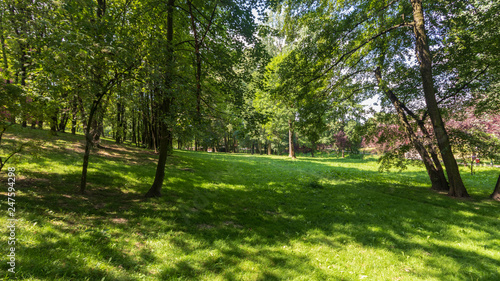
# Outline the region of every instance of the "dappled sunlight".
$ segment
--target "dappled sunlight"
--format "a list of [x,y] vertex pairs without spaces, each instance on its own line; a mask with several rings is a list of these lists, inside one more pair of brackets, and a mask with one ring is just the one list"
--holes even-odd
[[[19,239],[27,246],[19,249],[20,263],[24,264],[22,270],[27,277],[36,275],[40,278],[55,279],[64,276],[88,276],[96,280],[134,280],[141,278],[148,280],[166,279],[215,280],[299,279],[306,277],[316,279],[385,279],[438,280],[474,277],[493,278],[500,263],[495,257],[500,252],[499,241],[495,236],[499,227],[497,206],[486,200],[454,200],[429,190],[424,169],[415,165],[403,172],[379,173],[375,159],[312,158],[292,160],[285,157],[176,151],[168,160],[163,197],[145,200],[143,196],[153,179],[155,168],[151,154],[139,149],[113,149],[109,155],[97,154],[91,157],[88,192],[82,195],[76,192],[80,175],[79,155],[53,146],[41,154],[37,163],[19,163],[18,170],[24,171],[18,184],[23,233]],[[38,258],[43,251],[50,260],[42,260]]]

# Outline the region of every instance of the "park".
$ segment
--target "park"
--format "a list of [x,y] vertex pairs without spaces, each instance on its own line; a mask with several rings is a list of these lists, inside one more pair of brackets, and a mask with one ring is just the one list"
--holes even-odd
[[286,1],[254,0],[149,0],[21,1],[7,0],[0,2],[0,170],[2,263],[0,277],[6,280],[438,280],[500,280],[500,86],[499,3],[485,1],[411,0]]

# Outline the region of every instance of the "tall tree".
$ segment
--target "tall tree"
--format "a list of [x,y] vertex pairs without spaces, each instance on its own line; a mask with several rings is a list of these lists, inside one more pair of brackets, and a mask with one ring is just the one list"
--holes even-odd
[[80,192],[85,192],[91,148],[95,145],[95,140],[101,136],[105,111],[104,101],[115,87],[128,76],[136,65],[137,61],[128,51],[133,50],[136,44],[131,38],[131,26],[126,16],[131,15],[129,1],[108,2],[104,0],[96,1],[59,3],[53,10],[54,17],[50,19],[51,25],[49,35],[46,40],[46,46],[41,51],[39,60],[43,62],[36,79],[39,89],[46,89],[43,93],[52,100],[62,99],[57,95],[62,95],[67,102],[67,107],[70,107],[70,99],[74,99],[81,111],[84,118],[85,148],[83,159]]
[[160,112],[164,117],[164,121],[160,123],[160,146],[159,157],[156,169],[154,182],[146,194],[146,197],[161,197],[161,190],[165,175],[165,167],[168,154],[170,149],[171,139],[171,135],[169,130],[168,117],[171,114],[170,109],[172,101],[171,90],[171,73],[167,70],[172,69],[174,57],[173,42],[174,28],[173,30],[174,22],[174,8],[175,0],[168,0],[167,5],[166,40],[166,45],[164,49],[165,62],[166,66],[162,74],[162,80],[160,99]]
[[421,0],[411,0],[413,11],[415,42],[418,59],[419,63],[424,95],[427,106],[428,113],[430,117],[436,136],[437,141],[446,170],[450,186],[449,195],[457,197],[467,197],[469,196],[461,178],[457,163],[454,157],[448,135],[438,105],[435,92],[432,71],[432,59],[425,27],[424,13]]
[[[380,87],[387,97],[392,103],[403,126],[407,136],[410,140],[422,159],[432,184],[432,189],[437,190],[449,190],[448,184],[439,160],[435,154],[431,146],[429,151],[418,137],[413,127],[408,119],[406,111],[409,111],[406,106],[402,103],[392,90],[385,85],[382,79],[380,68],[376,68],[375,75]],[[420,126],[424,134],[426,133],[425,126]],[[417,117],[413,113],[409,112],[413,117]],[[426,138],[430,138],[427,132]]]

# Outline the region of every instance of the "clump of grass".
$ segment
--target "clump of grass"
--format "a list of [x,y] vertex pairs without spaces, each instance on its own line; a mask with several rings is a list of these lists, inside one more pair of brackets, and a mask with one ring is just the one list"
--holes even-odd
[[318,179],[314,179],[310,181],[307,185],[309,187],[315,189],[323,189],[324,187],[320,182]]

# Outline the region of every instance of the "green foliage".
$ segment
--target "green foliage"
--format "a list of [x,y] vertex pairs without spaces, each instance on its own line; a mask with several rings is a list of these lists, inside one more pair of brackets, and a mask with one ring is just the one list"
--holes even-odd
[[500,140],[494,135],[478,130],[474,130],[466,131],[455,128],[450,130],[450,136],[452,140],[453,147],[458,153],[462,159],[464,163],[470,162],[471,157],[472,155],[483,158],[491,159],[498,159],[500,156]]
[[12,114],[15,117],[20,115],[23,110],[23,107],[26,106],[26,98],[22,89],[19,85],[7,83],[0,78],[0,122],[8,118],[12,118]]
[[414,161],[410,160],[405,157],[405,153],[408,152],[411,147],[409,146],[401,146],[396,150],[388,151],[383,154],[378,160],[379,166],[378,170],[381,172],[387,171],[388,172],[394,169],[398,169],[400,172],[408,168],[409,163],[414,163]]

